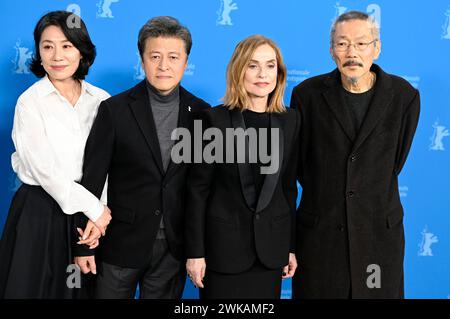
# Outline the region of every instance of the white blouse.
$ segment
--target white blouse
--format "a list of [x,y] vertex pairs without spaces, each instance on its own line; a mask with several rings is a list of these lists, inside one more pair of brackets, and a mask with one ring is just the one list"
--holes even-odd
[[104,187],[101,201],[86,189],[78,183],[82,177],[83,158],[85,145],[94,119],[97,113],[99,104],[111,95],[106,92],[82,80],[81,95],[74,107],[58,92],[47,76],[30,86],[19,98],[15,110],[12,138],[16,149],[11,158],[13,169],[23,183],[31,185],[40,185],[59,205],[65,214],[73,214],[81,211],[91,220],[96,221],[103,212],[103,203],[106,203],[106,187]]

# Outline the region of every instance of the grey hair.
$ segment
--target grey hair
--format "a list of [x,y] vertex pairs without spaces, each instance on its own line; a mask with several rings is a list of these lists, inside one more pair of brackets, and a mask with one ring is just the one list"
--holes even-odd
[[184,26],[180,24],[178,20],[172,17],[168,16],[158,16],[160,17],[155,17],[149,20],[140,30],[138,38],[138,46],[139,52],[142,57],[145,50],[146,40],[149,38],[165,37],[166,38],[176,38],[180,39],[184,42],[186,54],[189,56],[192,45],[192,39],[190,31]]
[[[372,26],[372,35],[373,35],[375,39],[380,39],[380,28],[377,22],[374,18],[363,12],[357,11],[350,11],[340,15],[340,16],[336,18],[332,25],[330,35],[330,46],[333,47],[335,34],[337,25],[340,23],[347,21],[354,20],[360,20],[369,22]],[[376,43],[375,41],[375,45],[376,47]]]

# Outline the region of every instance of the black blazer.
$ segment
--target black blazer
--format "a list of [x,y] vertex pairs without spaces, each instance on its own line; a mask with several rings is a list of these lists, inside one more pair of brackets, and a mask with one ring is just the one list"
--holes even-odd
[[[99,198],[108,174],[108,205],[112,213],[112,220],[95,253],[103,261],[123,267],[138,268],[146,263],[151,255],[156,234],[159,228],[161,215],[164,219],[166,235],[171,253],[178,259],[183,258],[183,241],[186,181],[188,165],[184,163],[175,164],[171,161],[165,174],[163,170],[160,148],[145,81],[143,81],[134,87],[101,103],[86,145],[84,159],[82,185]],[[180,102],[178,127],[192,128],[194,113],[210,107],[207,103],[180,87]],[[91,255],[88,249],[81,250],[81,246],[74,245],[77,255]]]
[[[400,202],[397,179],[409,152],[418,121],[420,104],[419,92],[403,79],[386,73],[376,64],[371,69],[377,74],[374,95],[359,132],[355,132],[350,110],[343,100],[340,74],[338,70],[306,80],[294,88],[290,105],[301,113],[302,124],[300,138],[299,180],[303,190],[297,218],[297,256],[299,267],[293,282],[294,297],[319,298],[348,298],[350,290],[353,298],[400,298],[403,294],[403,265],[404,249],[403,210]],[[372,271],[368,266],[374,264],[381,267],[381,288],[368,289],[367,280]]]
[[[259,198],[256,193],[251,165],[247,162],[238,164],[234,163],[193,164],[189,174],[186,222],[186,254],[188,258],[206,257],[207,269],[225,273],[238,273],[251,267],[257,257],[266,267],[274,269],[287,265],[289,253],[293,248],[294,235],[292,229],[295,217],[297,192],[296,177],[297,142],[300,123],[298,112],[288,109],[287,113],[276,113],[271,115],[271,126],[280,129],[280,145],[279,149],[280,167],[275,174],[266,175]],[[203,128],[214,127],[219,129],[225,137],[227,128],[246,128],[241,111],[235,109],[231,111],[222,105],[201,113]]]

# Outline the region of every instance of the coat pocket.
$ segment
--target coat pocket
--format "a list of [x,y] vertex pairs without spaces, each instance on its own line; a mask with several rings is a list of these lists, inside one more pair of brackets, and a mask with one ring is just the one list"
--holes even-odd
[[272,217],[272,222],[275,224],[281,223],[282,222],[290,217],[290,214],[288,213],[286,214],[284,214]]
[[391,229],[392,228],[399,224],[403,220],[404,214],[402,205],[399,203],[394,206],[394,208],[389,209],[386,220],[387,228]]
[[208,219],[212,222],[222,224],[228,225],[235,226],[235,224],[234,222],[222,217],[213,215],[210,215],[206,218]]

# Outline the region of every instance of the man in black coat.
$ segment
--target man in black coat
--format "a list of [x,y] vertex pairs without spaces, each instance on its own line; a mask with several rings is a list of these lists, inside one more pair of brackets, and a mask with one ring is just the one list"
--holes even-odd
[[290,107],[297,108],[301,115],[302,123],[300,135],[299,180],[303,190],[297,218],[297,231],[296,250],[298,269],[293,281],[293,298],[403,298],[403,269],[404,247],[403,209],[400,201],[398,187],[398,176],[406,160],[418,122],[420,105],[419,92],[401,78],[386,73],[372,62],[380,55],[381,45],[378,26],[375,21],[363,13],[352,11],[339,16],[332,27],[330,52],[338,68],[333,72],[308,79],[293,89]]
[[171,159],[171,149],[175,142],[171,138],[172,131],[178,127],[192,128],[195,112],[208,108],[208,104],[194,96],[179,85],[186,67],[192,43],[190,32],[175,19],[170,17],[157,17],[146,23],[140,31],[138,44],[146,79],[134,87],[105,101],[101,104],[86,145],[83,172],[82,185],[99,197],[108,175],[108,205],[111,209],[112,220],[94,255],[86,246],[75,245],[76,262],[85,273],[98,268],[95,293],[96,298],[133,298],[138,284],[141,298],[181,298],[186,276],[184,250],[184,211],[187,164],[175,164]]

